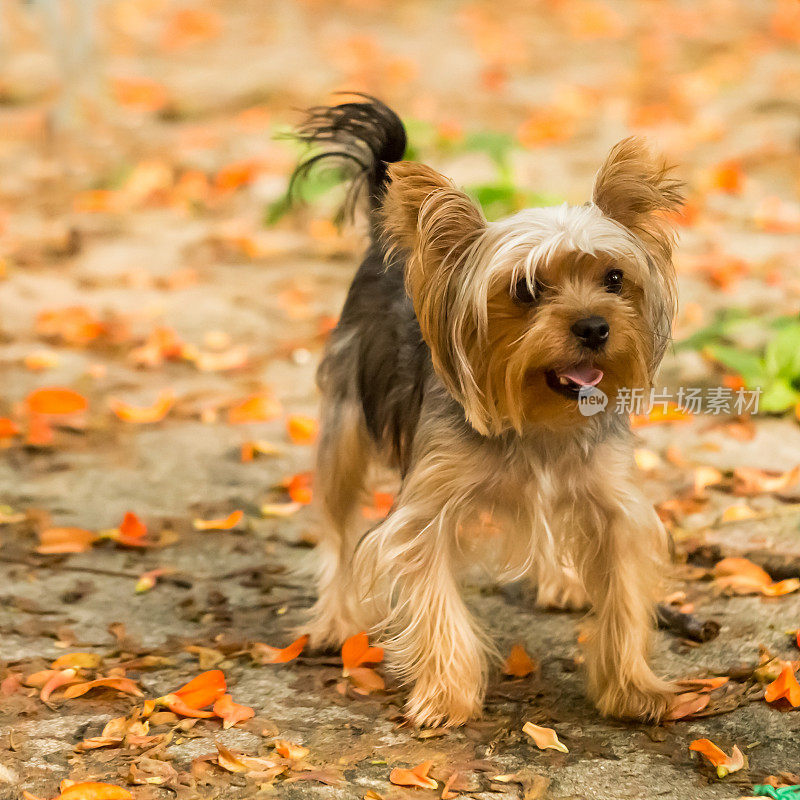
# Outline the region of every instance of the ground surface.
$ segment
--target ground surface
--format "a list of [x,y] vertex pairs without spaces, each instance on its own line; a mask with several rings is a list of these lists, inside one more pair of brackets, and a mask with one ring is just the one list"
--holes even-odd
[[[755,683],[733,683],[708,707],[721,713],[652,727],[602,721],[584,698],[577,659],[580,614],[535,611],[525,588],[474,585],[469,601],[504,655],[518,642],[541,664],[533,677],[515,681],[493,672],[485,718],[456,731],[419,732],[401,724],[402,689],[360,697],[342,678],[339,657],[307,654],[287,665],[260,665],[246,654],[254,641],[284,647],[314,598],[308,567],[316,527],[310,507],[286,518],[262,517],[261,504],[288,500],[281,482],[311,468],[313,449],[287,437],[287,416],[317,413],[313,374],[330,321],[338,312],[362,243],[357,233],[338,234],[314,211],[262,228],[265,206],[280,195],[293,154],[269,139],[275,126],[297,119],[292,109],[325,99],[340,86],[379,92],[410,116],[431,121],[446,138],[465,130],[502,130],[524,140],[513,164],[519,184],[579,203],[586,199],[592,173],[609,144],[632,131],[648,134],[679,163],[692,195],[678,258],[682,306],[676,338],[686,337],[721,307],[741,306],[754,315],[797,312],[800,289],[798,262],[798,20],[786,3],[577,2],[484,4],[223,2],[198,5],[194,17],[161,0],[106,3],[93,36],[74,18],[62,62],[36,7],[4,7],[0,121],[0,297],[0,413],[21,427],[0,452],[0,570],[0,677],[32,674],[67,652],[92,652],[113,664],[155,654],[168,661],[128,668],[149,698],[164,695],[212,665],[223,669],[236,701],[256,709],[256,718],[224,732],[216,719],[182,730],[174,719],[152,729],[150,746],[100,749],[76,755],[74,747],[114,717],[129,716],[142,701],[105,691],[43,704],[34,689],[19,688],[0,699],[0,796],[55,796],[60,779],[92,779],[125,785],[143,756],[172,763],[180,778],[132,787],[135,797],[434,797],[452,771],[460,771],[466,797],[710,799],[740,796],[770,775],[800,771],[800,714],[769,708]],[[800,428],[789,418],[734,422],[726,415],[642,427],[643,484],[656,504],[678,499],[671,521],[680,553],[705,540],[727,555],[758,549],[800,558],[798,487],[738,499],[719,489],[691,490],[699,467],[787,470],[800,463]],[[697,647],[663,631],[656,638],[654,668],[672,678],[750,673],[763,646],[785,660],[799,656],[788,632],[800,628],[800,593],[775,598],[723,597],[702,569],[677,567],[669,591],[723,627],[718,638]],[[196,763],[219,743],[247,754],[271,753],[275,736],[308,746],[310,771],[290,770],[273,784]],[[123,548],[109,540],[74,555],[37,555],[38,533],[52,526],[113,529],[129,510],[145,521],[157,547]],[[56,426],[52,444],[32,445],[23,400],[41,386],[69,386],[88,399],[88,411]],[[705,737],[748,753],[750,767],[721,781],[688,752],[689,741]],[[663,373],[669,387],[719,385],[722,375],[694,351],[670,353]],[[166,389],[176,398],[164,420],[150,424],[129,424],[110,413],[109,397],[147,407]],[[459,182],[489,181],[493,169],[479,153],[447,157],[445,147],[431,156]],[[281,402],[271,421],[229,424],[229,408],[261,391]],[[390,786],[389,771],[431,759],[438,791]],[[538,751],[520,729],[527,720],[555,729],[571,752]],[[139,349],[158,326],[207,355],[187,360],[168,348]],[[233,531],[196,532],[191,520],[222,517],[242,509],[246,518]],[[156,568],[175,570],[146,593],[134,593],[137,576]],[[275,443],[278,452],[242,461],[242,444],[256,440]],[[77,306],[89,309],[89,322],[73,311],[49,327],[42,313]],[[754,509],[753,519],[719,523],[726,507]],[[491,781],[492,776],[514,773],[518,782]],[[752,701],[733,708],[748,685]]]

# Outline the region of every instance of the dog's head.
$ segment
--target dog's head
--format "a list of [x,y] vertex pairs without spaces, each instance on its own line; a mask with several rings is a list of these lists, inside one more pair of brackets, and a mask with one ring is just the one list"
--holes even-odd
[[671,260],[673,233],[664,214],[682,205],[681,184],[670,177],[666,164],[652,156],[641,141],[628,138],[614,147],[597,175],[590,205],[527,209],[498,222],[488,223],[470,199],[436,171],[419,163],[401,162],[388,168],[391,179],[382,208],[383,226],[391,246],[406,253],[406,284],[436,370],[477,431],[488,434],[538,425],[560,427],[581,422],[577,400],[582,388],[597,385],[612,401],[620,388],[648,387],[669,340],[675,307],[674,272]]

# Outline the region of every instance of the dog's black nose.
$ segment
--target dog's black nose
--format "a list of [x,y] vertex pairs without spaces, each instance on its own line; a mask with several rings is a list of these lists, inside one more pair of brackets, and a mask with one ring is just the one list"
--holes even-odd
[[607,341],[609,334],[609,326],[605,318],[598,316],[592,316],[576,321],[571,327],[571,331],[581,342],[585,346],[591,349],[596,350],[602,347]]

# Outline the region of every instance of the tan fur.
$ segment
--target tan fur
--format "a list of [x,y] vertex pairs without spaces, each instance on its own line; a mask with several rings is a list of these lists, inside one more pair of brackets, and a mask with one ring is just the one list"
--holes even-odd
[[[628,422],[610,409],[598,417],[581,417],[575,401],[549,388],[545,375],[589,360],[604,373],[601,385],[612,407],[619,388],[649,388],[669,337],[674,303],[672,237],[663,213],[679,204],[679,185],[638,140],[626,140],[613,149],[595,182],[593,205],[529,210],[489,224],[469,199],[433,169],[406,161],[392,166],[380,222],[392,247],[406,257],[406,284],[439,381],[427,397],[414,439],[412,462],[392,513],[355,545],[351,522],[367,460],[379,456],[369,444],[354,394],[344,401],[322,380],[325,408],[317,478],[328,523],[319,595],[311,628],[315,643],[337,644],[365,623],[385,641],[391,667],[410,688],[406,712],[416,724],[459,724],[480,713],[492,647],[486,634],[477,626],[461,596],[460,579],[469,565],[482,564],[500,581],[537,576],[540,605],[592,606],[585,667],[589,694],[602,714],[642,720],[660,720],[669,705],[672,687],[655,676],[646,662],[654,605],[667,557],[665,530],[636,484]],[[594,315],[604,316],[611,330],[604,348],[588,356],[570,329],[575,320]],[[539,300],[521,304],[512,291],[520,280],[539,287]],[[622,293],[609,294],[603,280],[610,269],[624,270]],[[324,363],[334,370],[335,352]]]

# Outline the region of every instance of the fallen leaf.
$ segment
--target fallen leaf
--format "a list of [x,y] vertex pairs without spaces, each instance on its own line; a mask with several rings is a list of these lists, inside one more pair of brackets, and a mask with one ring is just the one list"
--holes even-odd
[[766,702],[771,703],[781,699],[785,699],[795,708],[800,706],[800,685],[797,680],[793,666],[789,663],[784,663],[779,677],[767,686],[764,695]]
[[352,680],[355,685],[354,690],[361,694],[369,694],[375,691],[382,691],[385,687],[385,683],[383,679],[373,668],[363,667],[353,667],[347,672],[347,676]]
[[41,554],[63,554],[84,552],[89,550],[97,537],[95,533],[82,528],[68,527],[58,527],[41,530],[38,535],[40,543],[35,550]]
[[244,517],[244,512],[240,510],[236,510],[230,514],[225,518],[221,518],[208,520],[196,519],[193,522],[194,529],[200,531],[223,530],[230,530],[234,528],[241,522]]
[[227,729],[235,725],[240,722],[248,720],[255,716],[255,712],[253,708],[234,703],[231,694],[224,694],[213,704],[213,710],[214,714],[223,720],[223,728]]
[[729,677],[725,676],[708,678],[689,678],[676,681],[677,684],[683,687],[690,688],[696,691],[703,692],[709,692],[719,688],[729,682]]
[[148,78],[131,76],[112,78],[111,83],[112,92],[117,103],[130,110],[142,112],[157,112],[164,108],[169,100],[168,92],[164,85]]
[[135,513],[128,511],[125,514],[122,522],[119,527],[120,537],[129,540],[139,540],[145,537],[147,533],[147,527],[138,517]]
[[143,693],[132,679],[121,677],[107,677],[81,683],[77,683],[67,688],[64,693],[65,699],[72,699],[83,695],[94,688],[101,687],[110,688],[123,693],[139,697],[143,696]]
[[157,704],[167,706],[172,712],[185,716],[203,718],[214,716],[212,712],[204,712],[200,710],[214,704],[225,692],[227,687],[224,673],[220,670],[209,670],[201,674],[174,692],[156,699]]
[[438,785],[436,781],[427,775],[433,765],[432,761],[428,760],[417,766],[411,769],[401,768],[395,767],[390,773],[389,779],[391,783],[398,786],[436,789]]
[[0,418],[0,439],[9,438],[16,436],[20,433],[20,429],[18,425],[9,418]]
[[554,749],[565,754],[569,752],[568,748],[558,739],[556,732],[552,729],[536,725],[531,722],[526,722],[522,728],[523,732],[530,736],[539,749]]
[[288,479],[285,483],[289,495],[292,501],[303,505],[307,505],[311,503],[313,497],[311,483],[312,473],[305,472],[297,474]]
[[246,463],[252,461],[258,455],[279,455],[284,451],[280,446],[265,440],[251,440],[243,443],[241,449],[241,460]]
[[794,592],[800,589],[800,579],[793,578],[774,583],[766,571],[746,558],[736,557],[728,557],[718,562],[713,570],[716,585],[721,589],[731,591],[737,594],[762,594],[766,596],[780,596]]
[[39,389],[32,392],[26,397],[25,403],[29,413],[53,416],[68,416],[84,412],[88,407],[88,401],[84,396],[68,388],[53,387]]
[[784,472],[763,470],[752,467],[737,467],[734,471],[733,493],[738,495],[745,496],[776,492],[780,491],[800,481],[800,465]]
[[137,424],[148,424],[162,421],[170,411],[175,401],[175,393],[170,390],[164,390],[159,395],[156,401],[150,406],[141,407],[131,405],[117,398],[110,398],[108,402],[111,409],[118,418],[125,422]]
[[725,509],[720,518],[720,522],[736,522],[756,518],[758,515],[754,510],[744,503],[738,503]]
[[739,750],[738,746],[734,746],[730,757],[725,754],[721,749],[708,739],[699,739],[691,742],[689,746],[690,751],[694,751],[698,752],[706,758],[712,766],[716,767],[718,776],[722,778],[731,773],[739,770],[747,765],[747,761],[743,753]]
[[341,651],[342,662],[345,676],[351,670],[365,663],[378,663],[382,661],[384,657],[384,652],[382,647],[370,647],[367,634],[363,631],[348,638],[343,644]]
[[287,433],[294,444],[312,444],[316,441],[319,430],[319,424],[317,420],[311,417],[302,415],[295,414],[289,416],[287,420]]
[[229,772],[240,773],[254,773],[270,779],[282,773],[287,769],[287,765],[278,763],[272,759],[250,756],[227,749],[218,742],[215,742],[218,752],[217,761],[218,765]]
[[74,682],[77,678],[77,670],[73,668],[68,668],[63,670],[53,671],[52,673],[40,691],[40,699],[44,702],[48,701],[52,693],[61,687]]
[[309,749],[303,746],[284,740],[279,740],[275,742],[275,751],[283,757],[295,761],[303,760],[309,753]]
[[706,708],[710,701],[710,694],[706,693],[692,692],[687,692],[675,696],[669,711],[665,718],[669,720],[680,720],[691,716]]
[[252,396],[230,408],[228,412],[228,421],[232,424],[240,424],[270,421],[279,417],[282,411],[280,403],[270,394],[260,393]]
[[51,669],[63,669],[67,668],[84,669],[96,669],[102,662],[101,656],[91,653],[76,652],[62,655],[52,662]]
[[521,645],[515,644],[512,648],[509,655],[504,663],[503,670],[504,674],[519,678],[525,677],[533,672],[537,669],[537,665],[530,657]]
[[134,590],[136,594],[141,594],[152,590],[156,585],[159,577],[172,572],[172,570],[161,568],[157,568],[152,570],[146,571],[139,576],[135,585]]
[[460,777],[459,772],[455,771],[447,778],[440,796],[441,800],[456,800],[459,796],[459,791],[451,791],[452,788],[456,783]]
[[130,791],[121,787],[107,783],[89,782],[79,782],[65,787],[62,782],[62,793],[54,800],[133,800],[133,796]]
[[286,502],[282,503],[266,503],[261,506],[260,511],[263,517],[287,518],[294,515],[303,507],[303,503],[293,502]]
[[257,661],[262,664],[288,663],[298,657],[303,650],[309,638],[307,635],[303,635],[286,647],[282,649],[277,648],[258,642],[253,645],[250,652],[251,656]]

